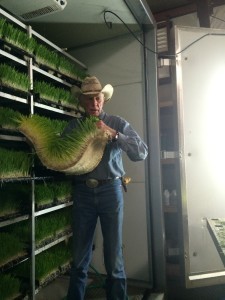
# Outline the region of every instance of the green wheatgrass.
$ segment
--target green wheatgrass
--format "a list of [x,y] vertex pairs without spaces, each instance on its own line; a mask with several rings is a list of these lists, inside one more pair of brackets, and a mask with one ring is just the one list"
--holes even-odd
[[41,243],[45,240],[56,237],[59,233],[65,232],[67,230],[71,228],[72,220],[72,215],[71,208],[67,208],[60,210],[53,213],[52,212],[50,218],[48,214],[36,218],[36,231],[35,229],[36,243],[37,245]]
[[29,173],[31,168],[32,160],[32,156],[27,153],[22,151],[8,150],[0,147],[0,178],[6,178],[21,177],[25,177],[29,176]]
[[37,206],[38,207],[49,204],[52,204],[54,201],[54,191],[49,184],[45,183],[37,183],[35,186],[35,202]]
[[28,33],[16,27],[10,23],[7,22],[4,27],[3,30],[3,37],[6,41],[19,48],[31,54],[33,54],[34,50],[37,46],[37,42],[36,41],[33,37],[29,37]]
[[58,181],[60,182],[37,183],[35,186],[35,202],[38,208],[41,206],[53,204],[55,200],[61,202],[61,203],[67,201],[70,197],[71,199],[72,189],[72,185],[70,181],[62,181],[64,182]]
[[16,213],[20,211],[20,205],[21,205],[20,201],[15,201],[14,196],[15,195],[11,194],[7,191],[8,192],[2,191],[0,191],[0,215],[1,217],[9,215]]
[[3,63],[4,64],[0,64],[0,80],[2,84],[7,86],[27,92],[29,90],[30,84],[29,78],[27,74],[17,71],[15,68]]
[[19,237],[14,234],[10,233],[1,232],[0,235],[0,246],[1,244],[0,251],[0,266],[1,266],[12,260],[16,258],[22,254],[24,254],[24,244],[20,239]]
[[40,98],[54,102],[58,104],[66,105],[67,104],[72,107],[77,108],[78,104],[69,90],[64,90],[66,89],[56,87],[51,84],[47,83],[43,81],[35,81],[34,84],[34,92],[40,95]]
[[7,129],[17,129],[18,125],[17,119],[18,121],[19,117],[20,119],[21,113],[19,113],[19,112],[7,107],[0,107],[0,127]]
[[47,46],[40,44],[38,44],[35,49],[35,55],[37,63],[44,65],[51,68],[52,69],[57,70],[59,62],[59,54],[55,51],[50,50]]
[[54,128],[54,133],[57,135],[61,135],[68,123],[68,122],[63,120],[53,119],[45,118],[48,120],[51,127]]
[[2,300],[13,299],[20,294],[20,290],[21,284],[20,280],[16,278],[9,274],[0,274],[0,293],[1,291],[0,298]]
[[77,80],[83,80],[87,75],[87,73],[83,70],[81,70],[77,67],[75,65],[72,61],[63,56],[60,56],[59,64],[58,68],[61,73],[67,76]]
[[54,183],[51,184],[54,191],[55,199],[57,199],[57,201],[63,202],[63,200],[67,200],[67,199],[71,198],[72,192],[72,185],[71,181],[66,181],[62,182],[58,182]]
[[23,133],[30,139],[33,144],[38,155],[42,163],[46,166],[50,168],[59,170],[79,159],[84,152],[87,146],[89,140],[93,138],[100,133],[96,126],[96,122],[99,118],[93,117],[87,118],[83,121],[78,122],[78,126],[69,134],[67,134],[62,137],[58,136],[48,120],[45,118],[35,115],[31,117],[22,116],[18,122],[20,123],[19,130]]
[[7,227],[7,232],[18,237],[21,242],[22,244],[23,242],[24,246],[28,246],[30,241],[31,229],[31,225],[30,220],[26,220],[13,224]]
[[[68,243],[66,242],[62,242],[51,248],[47,250],[42,252],[35,257],[35,279],[40,282],[38,283],[43,283],[50,275],[56,272],[59,273],[60,271],[61,266],[71,261],[72,254],[71,247],[71,238]],[[14,269],[14,273],[15,275],[29,278],[30,274],[30,261],[27,261],[19,265]]]
[[4,28],[6,23],[6,19],[2,18],[0,18],[0,38],[2,38],[4,33]]
[[71,261],[71,248],[70,244],[68,245],[67,246],[64,242],[59,244],[47,251],[43,252],[39,255],[37,255],[36,260],[36,278],[42,281],[44,281],[46,277],[47,278],[49,274],[53,273],[57,270],[59,270],[60,266],[64,265],[66,263]]
[[[0,127],[7,129],[18,129],[19,123],[19,121],[23,115],[19,112],[10,108],[6,107],[0,107]],[[59,135],[61,134],[68,123],[67,121],[56,119],[52,119],[45,117],[41,117],[46,120],[46,124],[48,123],[49,125],[52,129],[54,133]]]
[[0,215],[1,217],[20,212],[21,213],[25,211],[27,212],[28,206],[29,208],[30,198],[30,194],[31,192],[30,185],[27,185],[18,183],[8,183],[6,184],[1,186],[0,189]]

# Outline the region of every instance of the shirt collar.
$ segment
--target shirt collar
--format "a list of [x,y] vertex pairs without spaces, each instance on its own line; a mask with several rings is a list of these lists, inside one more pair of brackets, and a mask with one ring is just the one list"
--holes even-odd
[[99,116],[100,119],[103,119],[106,113],[103,111],[102,111]]
[[[103,119],[106,114],[104,111],[102,111],[99,116],[99,119]],[[85,117],[89,117],[88,116],[85,112],[83,116]]]

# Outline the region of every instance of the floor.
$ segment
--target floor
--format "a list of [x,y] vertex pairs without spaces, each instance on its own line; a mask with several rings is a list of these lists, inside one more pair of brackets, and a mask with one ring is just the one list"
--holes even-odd
[[[225,285],[220,285],[208,287],[199,288],[191,289],[186,289],[182,287],[177,281],[172,281],[174,282],[169,282],[166,295],[158,293],[152,293],[145,288],[136,287],[128,285],[128,300],[225,300]],[[57,278],[52,283],[41,289],[34,299],[38,300],[61,300],[65,299],[68,287],[69,281],[69,277],[65,275]],[[102,287],[102,283],[98,280],[93,279],[89,279],[88,284],[88,288],[86,293],[85,300],[105,300],[105,292]]]
[[225,285],[219,285],[197,288],[186,289],[186,288],[181,286],[181,285],[178,281],[168,282],[167,293],[165,297],[166,300],[225,300]]
[[[47,286],[41,289],[34,299],[39,300],[61,300],[65,299],[68,287],[69,281],[69,276],[60,276]],[[144,288],[128,286],[128,300],[164,300],[163,294],[158,294],[154,293],[150,294],[150,292]],[[90,279],[88,283],[88,288],[86,293],[85,300],[91,299],[94,300],[105,300],[105,292],[100,282]]]

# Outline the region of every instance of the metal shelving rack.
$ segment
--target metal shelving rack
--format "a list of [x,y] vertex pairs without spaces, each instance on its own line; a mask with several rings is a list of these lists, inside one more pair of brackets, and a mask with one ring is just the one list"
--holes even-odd
[[[26,97],[14,95],[7,91],[0,91],[0,97],[9,102],[9,107],[13,107],[15,103],[26,106],[29,110],[30,114],[34,114],[36,108],[53,113],[54,114],[67,117],[77,117],[77,112],[72,109],[64,108],[63,105],[52,105],[48,103],[41,103],[36,100],[32,92],[33,86],[33,79],[35,72],[36,72],[55,82],[59,83],[68,88],[77,83],[74,79],[67,78],[68,80],[60,78],[50,73],[38,66],[34,65],[33,58],[31,57],[25,60],[22,59],[0,48],[0,55],[26,68],[30,79],[30,91]],[[47,180],[52,179],[52,175],[37,177],[33,169],[31,176],[27,178],[10,178],[0,179],[1,183],[14,182],[26,182],[31,185],[31,209],[30,213],[13,217],[2,221],[0,221],[0,228],[26,220],[31,219],[31,250],[30,257],[23,257],[19,263],[30,258],[31,260],[31,272],[30,283],[31,287],[29,293],[29,299],[34,299],[39,289],[35,287],[35,255],[36,255],[71,237],[72,233],[68,232],[63,236],[40,248],[36,249],[35,238],[35,219],[40,216],[72,205],[71,201],[48,208],[37,211],[35,209],[35,183],[40,180]],[[26,30],[28,35],[36,37],[41,41],[71,60],[71,62],[83,70],[88,69],[85,65],[74,58],[54,44],[33,30],[31,27],[24,24],[0,8],[0,17],[5,18],[11,22],[16,24]],[[0,141],[9,141],[26,143],[27,139],[23,136],[20,136],[12,132],[8,133],[4,131],[2,134],[0,131]]]

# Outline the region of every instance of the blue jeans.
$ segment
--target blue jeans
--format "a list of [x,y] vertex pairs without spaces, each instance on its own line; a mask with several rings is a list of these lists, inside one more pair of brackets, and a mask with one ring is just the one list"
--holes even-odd
[[121,182],[119,178],[118,180],[101,185],[95,188],[89,188],[83,183],[78,183],[74,186],[73,197],[74,204],[73,209],[73,264],[71,270],[71,274],[67,300],[83,300],[84,298],[87,275],[92,256],[92,252],[94,233],[98,217],[100,221],[103,238],[105,268],[107,273],[106,284],[106,294],[107,300],[126,300],[126,277],[124,268],[122,248],[122,234],[123,212],[123,195]]

